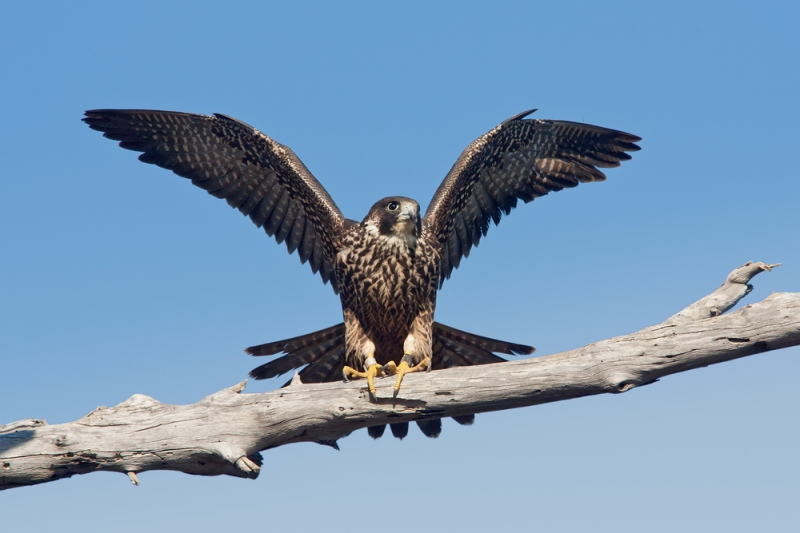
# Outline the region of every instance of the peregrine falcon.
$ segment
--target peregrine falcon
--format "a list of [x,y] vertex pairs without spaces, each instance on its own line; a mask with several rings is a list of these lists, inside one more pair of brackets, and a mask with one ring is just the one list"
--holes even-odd
[[[551,192],[606,178],[599,168],[616,167],[638,149],[639,137],[619,131],[575,122],[524,118],[535,110],[514,115],[474,141],[464,150],[435,193],[423,217],[416,200],[396,195],[377,201],[361,222],[345,218],[333,200],[293,151],[239,120],[218,113],[212,116],[153,110],[87,110],[84,122],[124,148],[140,152],[139,160],[169,169],[237,209],[301,259],[339,294],[345,322],[317,332],[246,349],[252,355],[286,354],[251,371],[255,379],[269,378],[306,365],[299,375],[304,382],[365,379],[371,398],[376,399],[375,377],[394,375],[393,396],[398,396],[404,374],[461,365],[473,365],[504,361],[494,353],[530,354],[534,348],[470,334],[433,321],[437,291],[490,228],[490,221],[497,225],[521,200],[526,203]],[[436,437],[441,430],[441,420],[424,420],[417,423],[426,435]],[[409,429],[407,424],[392,424],[392,432],[402,439]],[[382,434],[386,426],[368,428],[375,439]],[[472,423],[473,415],[456,418],[459,423]]]

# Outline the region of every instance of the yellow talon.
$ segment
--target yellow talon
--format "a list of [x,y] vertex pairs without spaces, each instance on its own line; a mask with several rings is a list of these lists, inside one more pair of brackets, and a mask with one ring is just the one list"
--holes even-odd
[[401,361],[400,365],[397,366],[396,370],[397,378],[394,387],[394,396],[396,396],[399,390],[404,376],[409,370],[409,364],[405,361]]
[[355,378],[366,378],[366,372],[361,372],[349,366],[344,365],[343,370],[343,375],[344,381],[349,381]]
[[394,387],[393,397],[397,397],[404,375],[408,373],[423,371],[428,369],[430,359],[426,357],[419,363],[413,367],[410,367],[404,356],[403,360],[401,360],[400,364],[395,366],[393,362],[390,363],[392,367],[388,364],[385,366],[390,368],[392,374],[397,374],[397,378]]
[[374,378],[389,375],[398,375],[394,387],[393,397],[397,397],[404,375],[410,373],[428,370],[430,363],[430,358],[426,357],[416,365],[411,367],[407,361],[413,360],[411,354],[405,354],[398,366],[393,360],[382,366],[376,363],[374,358],[371,354],[366,359],[367,368],[365,372],[359,371],[349,366],[343,366],[343,376],[345,381],[356,378],[366,378],[368,383],[368,389],[372,398],[376,398],[376,388],[374,382]]
[[381,366],[376,363],[369,366],[366,373],[366,377],[368,382],[368,388],[370,393],[374,396],[376,395],[376,391],[374,383],[374,378],[377,376],[382,376],[383,374]]
[[374,358],[371,354],[366,360],[367,367],[365,373],[345,365],[343,368],[343,377],[345,381],[355,378],[366,378],[368,383],[368,388],[371,395],[374,399],[376,396],[376,389],[374,383],[374,379],[377,375],[379,377],[385,375],[384,368],[376,363]]

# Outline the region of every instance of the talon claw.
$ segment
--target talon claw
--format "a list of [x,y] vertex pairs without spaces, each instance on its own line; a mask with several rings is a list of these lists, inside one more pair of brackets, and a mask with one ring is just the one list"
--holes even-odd
[[407,354],[396,368],[397,379],[394,386],[393,398],[397,397],[402,382],[405,374],[427,370],[430,370],[431,363],[431,359],[427,357],[421,361],[416,365],[412,367],[409,364],[408,360],[413,360],[409,354]]
[[383,365],[376,364],[374,358],[369,357],[367,361],[369,363],[364,373],[348,366],[344,366],[342,373],[344,381],[348,382],[353,378],[366,378],[367,382],[370,401],[377,403],[377,395],[374,381],[376,377],[383,377],[389,375],[396,375],[397,377],[393,390],[393,399],[397,398],[404,375],[408,373],[430,370],[431,360],[427,357],[414,366],[410,366],[409,361],[413,361],[413,357],[407,353],[398,365],[393,360]]
[[368,388],[371,395],[377,399],[376,394],[376,389],[374,383],[374,378],[381,375],[380,365],[376,363],[369,366],[367,370],[366,375],[368,383]]

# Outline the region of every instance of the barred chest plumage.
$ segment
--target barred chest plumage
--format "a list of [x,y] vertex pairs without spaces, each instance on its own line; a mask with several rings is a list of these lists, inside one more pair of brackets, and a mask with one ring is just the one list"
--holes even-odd
[[440,255],[436,247],[421,239],[411,236],[406,237],[381,235],[362,225],[353,227],[344,237],[343,246],[337,257],[336,270],[343,308],[354,313],[368,337],[376,344],[376,354],[384,347],[392,352],[397,351],[402,355],[402,344],[408,333],[414,320],[422,313],[429,313],[432,319],[439,278]]

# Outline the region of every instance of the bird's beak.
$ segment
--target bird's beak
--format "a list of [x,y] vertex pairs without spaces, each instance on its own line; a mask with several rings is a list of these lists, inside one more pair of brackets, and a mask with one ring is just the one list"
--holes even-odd
[[411,234],[419,235],[420,231],[420,222],[418,206],[411,202],[403,202],[401,205],[401,210],[397,217],[397,223],[393,231],[398,234],[408,235]]
[[398,218],[402,220],[411,220],[416,222],[418,218],[418,212],[416,207],[412,205],[404,205],[400,214]]

